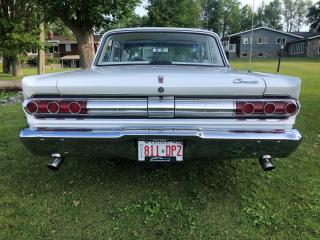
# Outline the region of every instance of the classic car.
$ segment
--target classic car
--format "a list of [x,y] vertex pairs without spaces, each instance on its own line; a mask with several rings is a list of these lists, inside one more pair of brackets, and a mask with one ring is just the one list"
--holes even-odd
[[23,107],[29,127],[21,130],[20,137],[25,146],[35,154],[51,156],[50,168],[57,169],[61,166],[62,160],[68,156],[88,157],[92,155],[99,155],[107,157],[135,159],[141,162],[180,162],[186,159],[226,158],[258,157],[264,170],[270,170],[274,168],[271,157],[281,158],[289,156],[299,145],[303,136],[294,127],[296,117],[301,107],[298,100],[300,89],[300,79],[295,77],[254,72],[236,71],[231,69],[217,34],[206,30],[173,28],[132,28],[113,30],[105,33],[90,69],[25,77],[22,82],[24,97]]

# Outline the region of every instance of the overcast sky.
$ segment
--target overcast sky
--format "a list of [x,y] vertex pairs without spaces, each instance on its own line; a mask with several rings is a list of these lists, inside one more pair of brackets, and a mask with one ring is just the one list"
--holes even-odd
[[[146,9],[145,11],[144,6],[146,6],[147,2],[147,0],[142,0],[142,4],[138,7],[137,6],[136,10],[135,10],[137,14],[142,15],[146,15]],[[252,5],[253,1],[253,0],[240,0],[241,4],[243,5],[247,4]],[[257,9],[257,7],[261,4],[263,0],[254,0],[254,6],[255,4],[254,8]],[[309,28],[306,26],[305,26],[300,30],[303,31],[308,31]],[[270,2],[272,0],[264,0],[265,5],[266,4]],[[312,0],[314,3],[318,0]]]

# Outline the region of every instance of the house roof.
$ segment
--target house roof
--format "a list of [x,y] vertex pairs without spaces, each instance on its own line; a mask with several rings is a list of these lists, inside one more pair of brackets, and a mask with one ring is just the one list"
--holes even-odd
[[79,60],[80,58],[80,56],[78,55],[66,55],[58,59],[63,60]]
[[308,39],[318,36],[320,36],[320,32],[292,32],[292,33],[303,37]]
[[262,29],[276,32],[288,35],[299,38],[303,38],[305,37],[289,32],[285,32],[266,27],[257,27],[259,28],[255,28],[251,30],[252,29],[245,31],[240,32],[233,34],[232,34],[226,37],[231,37],[236,36],[249,32],[258,30]]
[[[47,36],[46,41],[46,42],[50,43],[67,44],[75,44],[77,43],[76,39],[72,36],[73,37],[69,37],[54,35],[49,39]],[[97,43],[99,42],[102,36],[103,35],[94,35],[94,42]]]

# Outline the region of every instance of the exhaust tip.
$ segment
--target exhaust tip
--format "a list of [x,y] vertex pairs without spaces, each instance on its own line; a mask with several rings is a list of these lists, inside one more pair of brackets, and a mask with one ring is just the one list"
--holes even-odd
[[275,169],[274,163],[273,165],[271,158],[272,159],[270,155],[265,155],[263,156],[259,159],[259,161],[261,166],[264,171],[270,171],[274,169]]
[[48,163],[47,167],[52,170],[57,171],[62,166],[64,159],[60,154],[52,154],[51,159],[52,160]]

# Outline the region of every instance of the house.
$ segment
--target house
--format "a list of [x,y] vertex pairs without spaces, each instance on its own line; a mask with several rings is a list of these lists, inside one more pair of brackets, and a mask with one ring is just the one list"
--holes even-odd
[[277,57],[282,50],[284,55],[293,56],[320,56],[319,47],[320,49],[320,33],[302,32],[285,32],[265,27],[259,27],[254,29],[232,34],[223,38],[223,42],[224,48],[229,58],[233,58],[238,57],[242,58],[249,57],[251,49],[252,47],[252,57]]
[[[59,59],[62,66],[79,67],[80,58],[79,54],[78,45],[76,40],[73,36],[71,37],[60,36],[54,35],[52,32],[47,35],[45,46],[46,44],[46,57],[49,58],[54,58]],[[94,43],[95,51],[96,51],[99,45],[101,37],[103,36],[99,35],[94,35]],[[36,56],[38,53],[37,49],[33,49],[28,53],[26,54],[29,56]]]

